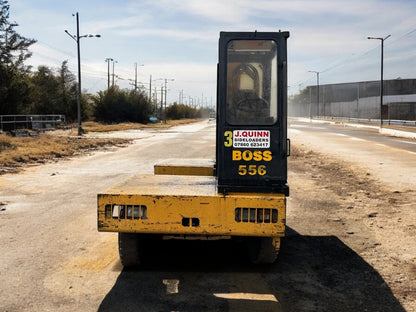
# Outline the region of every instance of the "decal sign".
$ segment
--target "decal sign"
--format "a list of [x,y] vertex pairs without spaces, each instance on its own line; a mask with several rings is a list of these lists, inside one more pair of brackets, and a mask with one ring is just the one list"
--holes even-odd
[[[236,130],[232,131],[224,131],[224,146],[232,148],[232,161],[239,163],[237,170],[239,175],[243,176],[248,175],[260,175],[262,176],[267,174],[267,165],[272,159],[272,152],[269,150],[263,150],[270,148],[270,131],[266,130]],[[248,148],[252,148],[257,150],[248,150]]]
[[270,148],[270,131],[266,130],[233,130],[233,148]]

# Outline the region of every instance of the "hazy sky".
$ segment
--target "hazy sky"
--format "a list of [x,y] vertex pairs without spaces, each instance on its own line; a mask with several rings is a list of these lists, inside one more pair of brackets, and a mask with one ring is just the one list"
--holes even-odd
[[[168,82],[168,102],[178,101],[179,93],[182,89],[185,99],[204,97],[204,104],[215,104],[218,39],[220,31],[289,31],[288,50],[289,93],[296,93],[299,89],[316,83],[316,75],[307,71],[320,71],[320,84],[373,80],[378,80],[380,76],[380,40],[367,40],[368,36],[381,37],[392,36],[385,41],[384,79],[416,78],[416,0],[408,0],[120,0],[116,1],[100,0],[10,0],[10,20],[18,23],[17,31],[24,36],[39,40],[31,49],[33,55],[29,62],[35,67],[43,64],[57,69],[64,60],[68,60],[71,72],[77,74],[77,61],[76,44],[63,30],[67,29],[72,34],[76,34],[76,20],[72,13],[80,12],[80,35],[91,34],[100,34],[101,38],[81,38],[82,87],[90,92],[105,90],[107,86],[107,57],[116,60],[115,66],[116,82],[121,88],[129,88],[134,76],[134,64],[143,65],[138,67],[138,79],[147,89],[150,75],[155,79],[175,79]],[[161,80],[157,80],[152,83],[160,90]]]

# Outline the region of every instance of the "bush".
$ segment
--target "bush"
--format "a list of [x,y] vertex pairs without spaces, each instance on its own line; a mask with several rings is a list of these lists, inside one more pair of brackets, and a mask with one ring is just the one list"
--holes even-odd
[[100,91],[94,100],[95,104],[95,108],[94,115],[96,120],[108,123],[130,122],[147,123],[151,113],[151,103],[143,92],[132,90],[120,90],[117,86],[113,86],[106,91]]
[[191,107],[184,104],[180,104],[174,103],[175,104],[171,105],[166,109],[167,119],[174,119],[193,118],[197,118],[201,117],[200,114],[199,110],[196,109]]

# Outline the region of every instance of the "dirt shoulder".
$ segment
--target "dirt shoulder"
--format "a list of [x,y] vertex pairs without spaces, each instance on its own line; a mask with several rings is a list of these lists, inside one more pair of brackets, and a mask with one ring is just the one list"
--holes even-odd
[[175,126],[187,124],[197,122],[202,120],[200,119],[183,119],[179,120],[167,120],[166,122],[150,123],[146,124],[134,123],[129,123],[107,124],[103,124],[96,122],[87,122],[83,123],[82,128],[86,133],[91,132],[105,132],[118,131],[133,130],[154,128],[159,129],[169,128]]
[[[416,192],[413,188],[401,191],[389,188],[376,179],[371,172],[358,166],[354,163],[333,158],[325,154],[321,154],[301,146],[294,146],[290,161],[289,172],[291,191],[288,210],[288,225],[301,235],[324,236],[330,235],[339,239],[375,269],[381,276],[394,295],[407,311],[416,311],[416,247],[413,240],[416,235],[416,214],[414,210],[414,203],[416,199]],[[338,258],[332,259],[341,262],[345,260],[341,253]],[[334,281],[331,287],[336,287],[338,282]],[[318,263],[320,259],[312,259]],[[378,297],[375,293],[371,297]]]
[[0,136],[0,174],[11,173],[17,173],[26,166],[40,164],[51,161],[56,161],[63,158],[87,153],[95,150],[108,148],[116,146],[119,147],[128,144],[132,140],[115,138],[113,139],[96,139],[72,136],[56,136],[49,133],[42,133],[38,135],[29,137],[11,137],[4,134]]
[[[0,174],[11,173],[16,173],[26,166],[40,164],[51,161],[55,161],[66,157],[70,157],[87,153],[97,150],[107,149],[113,147],[121,147],[132,142],[132,139],[126,138],[105,138],[86,136],[77,136],[77,129],[73,128],[71,129],[50,131],[41,133],[25,131],[26,137],[14,137],[4,133],[0,135]],[[118,131],[148,129],[151,128],[163,129],[178,125],[187,124],[198,121],[200,119],[185,119],[183,120],[168,120],[167,123],[144,124],[130,123],[125,123],[110,125],[106,125],[95,122],[85,122],[82,127],[85,133],[97,133]]]
[[[288,199],[287,223],[291,230],[283,240],[280,254],[276,263],[265,267],[253,266],[246,261],[245,248],[229,241],[163,241],[154,245],[150,243],[145,253],[143,266],[134,270],[123,270],[118,259],[117,236],[113,233],[98,233],[96,227],[96,194],[135,173],[150,173],[155,160],[170,157],[206,157],[214,152],[215,133],[214,127],[204,128],[196,135],[193,126],[183,132],[149,131],[149,137],[135,141],[122,149],[93,153],[87,157],[74,157],[67,161],[29,168],[20,174],[10,174],[0,177],[2,183],[0,209],[1,246],[0,276],[2,311],[198,311],[267,311],[304,312],[351,311],[416,312],[415,214],[414,203],[416,199],[414,188],[395,189],[381,180],[374,170],[366,169],[354,159],[337,157],[312,144],[302,145],[294,140],[289,165],[289,185],[292,193]],[[283,308],[271,307],[269,301],[225,300],[212,295],[220,293],[273,294]],[[174,295],[166,293],[165,279],[180,280],[179,293]]]

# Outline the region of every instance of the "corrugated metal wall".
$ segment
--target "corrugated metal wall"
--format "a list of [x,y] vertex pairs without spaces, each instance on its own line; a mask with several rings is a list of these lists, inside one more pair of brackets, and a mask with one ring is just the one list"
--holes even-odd
[[[319,85],[319,106],[317,103],[318,99],[317,86],[308,86],[302,93],[291,98],[289,102],[289,115],[302,117],[319,116],[335,117],[356,118],[366,118],[375,119],[380,118],[380,81],[368,81],[362,82],[335,84]],[[383,108],[383,119],[416,120],[416,79],[397,79],[395,80],[385,80],[384,85]]]

